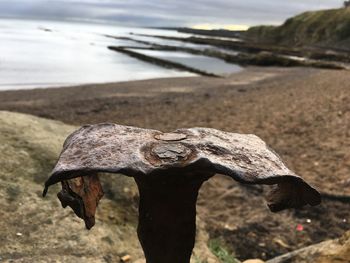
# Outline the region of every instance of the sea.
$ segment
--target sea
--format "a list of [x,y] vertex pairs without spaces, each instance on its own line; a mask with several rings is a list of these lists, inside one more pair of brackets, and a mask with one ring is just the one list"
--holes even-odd
[[[83,84],[116,82],[157,78],[197,76],[189,72],[165,68],[142,61],[108,49],[107,46],[129,46],[136,47],[141,44],[129,40],[112,38],[107,36],[127,37],[161,44],[185,46],[202,49],[207,47],[204,46],[140,35],[156,35],[186,37],[191,35],[171,30],[130,27],[122,27],[117,25],[86,22],[31,20],[0,18],[0,90],[26,89],[71,86]],[[180,63],[212,73],[224,75],[230,74],[241,70],[239,66],[214,58],[181,52],[156,51],[142,50],[142,53]]]

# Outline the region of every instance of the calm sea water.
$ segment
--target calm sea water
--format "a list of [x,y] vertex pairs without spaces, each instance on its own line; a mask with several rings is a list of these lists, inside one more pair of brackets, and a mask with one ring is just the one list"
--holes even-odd
[[[184,36],[185,35],[174,31],[151,29],[118,27],[113,25],[76,23],[28,20],[0,19],[0,90],[63,86],[90,83],[100,83],[155,78],[189,76],[195,76],[192,73],[162,68],[107,49],[108,45],[136,46],[135,42],[124,40],[119,40],[105,37],[104,35],[126,36],[130,37],[130,32],[137,34]],[[223,65],[221,61],[210,61],[200,56],[187,55],[182,54],[184,64],[196,65],[200,68],[210,63],[212,68],[216,65],[220,73],[228,73],[237,71],[237,67],[231,64]],[[169,44],[169,41],[148,37],[148,41]],[[158,52],[157,55],[167,56]],[[181,58],[176,60],[181,62]]]

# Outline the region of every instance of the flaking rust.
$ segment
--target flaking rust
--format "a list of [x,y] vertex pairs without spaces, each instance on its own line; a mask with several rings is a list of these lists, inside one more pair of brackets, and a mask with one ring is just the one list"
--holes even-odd
[[90,229],[94,226],[95,222],[95,215],[96,209],[101,198],[103,197],[104,193],[97,174],[93,174],[85,176],[77,177],[72,179],[61,181],[62,189],[57,195],[60,201],[63,208],[68,206],[72,208],[72,209],[76,215],[84,220],[86,228]]

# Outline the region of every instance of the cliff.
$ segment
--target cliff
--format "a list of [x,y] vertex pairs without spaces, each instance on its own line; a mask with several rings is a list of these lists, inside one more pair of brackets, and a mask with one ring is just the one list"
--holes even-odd
[[249,28],[245,34],[245,38],[257,42],[261,42],[271,44],[301,46],[306,46],[313,45],[327,47],[333,47],[343,49],[350,50],[350,8],[342,8],[340,9],[324,10],[312,12],[306,12],[286,20],[285,23],[280,26],[258,26]]

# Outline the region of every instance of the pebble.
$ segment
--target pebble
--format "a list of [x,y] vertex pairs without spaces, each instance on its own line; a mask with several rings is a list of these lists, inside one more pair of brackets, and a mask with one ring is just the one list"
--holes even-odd
[[121,262],[125,263],[123,262],[129,262],[131,258],[131,256],[130,255],[126,255],[122,257],[121,258]]

